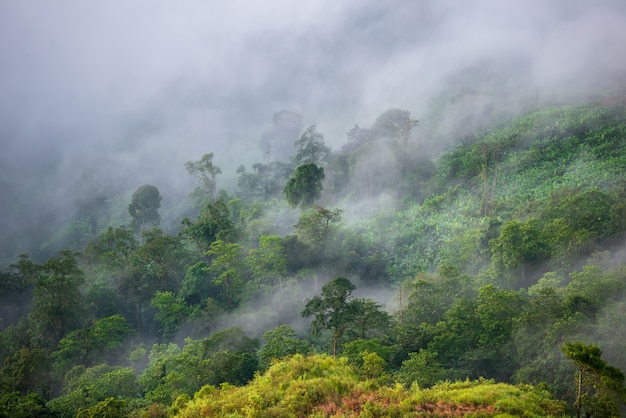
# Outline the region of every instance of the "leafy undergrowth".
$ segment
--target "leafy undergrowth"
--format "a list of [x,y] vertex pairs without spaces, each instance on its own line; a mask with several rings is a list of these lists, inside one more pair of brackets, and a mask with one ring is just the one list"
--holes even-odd
[[444,382],[429,389],[421,389],[416,386],[407,389],[398,384],[390,386],[382,384],[380,379],[366,379],[344,359],[321,355],[305,357],[296,355],[290,358],[275,363],[262,375],[258,375],[248,385],[241,387],[226,385],[219,388],[206,386],[191,400],[180,397],[174,405],[175,416],[184,418],[199,417],[422,417],[460,416],[487,417],[495,416],[546,417],[565,415],[565,404],[553,399],[548,392],[526,385],[513,386],[488,380],[469,381],[452,383]]

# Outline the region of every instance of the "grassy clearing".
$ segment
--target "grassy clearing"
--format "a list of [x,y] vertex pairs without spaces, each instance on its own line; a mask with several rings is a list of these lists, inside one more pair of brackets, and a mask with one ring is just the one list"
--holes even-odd
[[557,417],[565,414],[565,405],[553,399],[548,392],[526,385],[513,386],[488,380],[453,382],[443,382],[429,389],[421,389],[415,385],[408,389],[400,385],[382,385],[378,379],[363,379],[356,369],[347,364],[346,359],[320,355],[306,357],[297,355],[275,363],[262,375],[258,375],[247,386],[237,387],[226,385],[219,388],[208,386],[199,391],[191,401],[181,400],[176,403],[177,416],[182,418],[201,417],[349,417],[426,417],[449,416],[498,417],[514,416],[525,417]]

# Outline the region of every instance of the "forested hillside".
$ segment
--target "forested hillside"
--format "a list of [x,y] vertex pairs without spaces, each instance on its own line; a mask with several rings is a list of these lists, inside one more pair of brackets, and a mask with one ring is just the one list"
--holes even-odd
[[[238,166],[236,188],[219,188],[222,172],[211,149],[179,168],[197,182],[186,198],[166,205],[158,184],[139,185],[130,197],[106,186],[106,179],[83,175],[77,211],[32,253],[11,260],[0,274],[0,416],[142,416],[463,416],[559,416],[583,411],[593,416],[618,416],[624,412],[626,351],[626,113],[623,97],[612,95],[566,105],[529,106],[514,116],[492,114],[477,127],[453,133],[454,145],[440,152],[432,152],[439,137],[407,110],[389,109],[365,127],[354,126],[339,149],[330,148],[318,126],[301,127],[297,113],[276,112],[272,128],[262,138],[267,151],[262,162]],[[439,107],[432,114],[444,118],[447,107]]]

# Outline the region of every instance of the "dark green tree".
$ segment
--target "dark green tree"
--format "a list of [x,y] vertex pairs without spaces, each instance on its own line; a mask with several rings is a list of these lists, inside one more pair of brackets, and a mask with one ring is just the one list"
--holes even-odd
[[85,251],[85,256],[88,261],[107,271],[117,271],[129,268],[131,263],[130,259],[132,254],[138,248],[139,244],[132,230],[122,227],[113,228],[109,227],[98,239],[90,242]]
[[139,334],[142,335],[144,322],[143,313],[152,298],[157,291],[175,291],[179,288],[185,273],[185,266],[187,255],[180,238],[164,234],[160,229],[156,228],[146,232],[146,243],[134,251],[130,258],[130,268],[118,274],[115,279],[117,293],[128,303],[128,308],[132,310],[136,319],[135,326]]
[[210,202],[206,204],[195,221],[185,218],[183,221],[183,235],[191,240],[195,245],[200,253],[205,254],[213,242],[217,240],[221,240],[227,242],[234,242],[237,236],[237,231],[227,204],[221,199],[214,202]]
[[49,259],[42,266],[32,265],[36,272],[36,280],[32,303],[32,309],[30,317],[38,336],[44,340],[59,341],[64,335],[80,326],[83,321],[81,314],[83,313],[83,300],[80,288],[84,281],[83,271],[79,268],[77,259],[80,254],[67,251],[62,251],[58,258]]
[[332,333],[333,345],[333,355],[336,355],[338,351],[338,345],[346,330],[351,326],[354,316],[353,307],[350,303],[352,292],[356,288],[348,279],[342,277],[338,277],[325,284],[322,288],[321,294],[307,301],[305,308],[300,314],[304,317],[314,316],[311,324],[312,330],[317,333],[323,330],[328,330]]
[[118,314],[109,317],[98,319],[91,325],[73,331],[59,341],[56,351],[52,353],[52,357],[55,361],[57,367],[67,370],[73,365],[81,364],[87,366],[91,366],[95,364],[109,359],[109,357],[115,354],[120,354],[117,350],[123,343],[128,336],[134,334],[134,331],[124,317]]
[[160,216],[158,210],[160,208],[162,198],[157,187],[152,185],[143,185],[136,190],[132,196],[131,203],[129,204],[128,211],[131,217],[131,228],[139,233],[140,246],[143,238],[143,233],[151,226],[156,226],[160,224]]
[[50,359],[44,349],[22,347],[5,359],[0,370],[0,393],[5,393],[18,392],[22,397],[30,393],[35,393],[44,397],[49,396],[50,386],[52,382],[50,374],[51,368],[51,364]]
[[15,418],[30,418],[34,417],[41,418],[55,418],[59,416],[51,411],[46,404],[45,400],[41,395],[34,393],[30,393],[24,396],[17,392],[4,392],[3,390],[0,394],[0,417]]
[[323,188],[322,181],[325,177],[323,168],[313,163],[306,163],[297,167],[295,172],[292,177],[288,180],[284,190],[285,197],[290,206],[295,207],[300,206],[304,208],[310,207],[315,201],[321,197],[321,192]]
[[212,282],[218,286],[223,290],[224,302],[228,308],[233,308],[237,306],[240,300],[242,290],[245,283],[245,265],[241,245],[234,243],[229,243],[219,240],[211,244],[210,248],[207,254],[211,257],[212,261],[208,269],[212,276]]
[[6,272],[0,272],[0,329],[18,321],[30,312],[30,303],[32,296],[34,285],[36,281],[35,276],[36,265],[31,261],[27,255],[23,254],[18,257],[18,261],[10,266]]
[[108,398],[114,398],[120,401],[132,401],[140,397],[142,391],[135,373],[133,369],[127,367],[113,366],[105,364],[100,364],[92,367],[87,367],[79,365],[71,369],[65,376],[65,384],[63,390],[63,395],[51,400],[49,404],[51,410],[55,412],[55,416],[68,417],[75,417],[86,412]]
[[[509,221],[504,224],[498,238],[490,242],[494,261],[499,268],[517,273],[521,273],[522,279],[525,277],[527,271],[538,266],[541,262],[546,260],[549,256],[549,247],[547,242],[541,231],[539,220],[535,219],[531,219],[525,222],[514,220]],[[510,283],[510,286],[514,288],[524,284],[523,279],[521,282]]]

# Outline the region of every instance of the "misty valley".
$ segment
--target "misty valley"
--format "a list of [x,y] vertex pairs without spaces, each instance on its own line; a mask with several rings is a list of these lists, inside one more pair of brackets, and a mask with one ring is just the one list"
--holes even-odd
[[478,0],[152,1],[0,0],[0,418],[185,418],[626,417],[626,2],[622,0]]
[[407,110],[387,109],[367,128],[353,127],[341,149],[331,149],[315,125],[303,128],[301,115],[288,111],[275,112],[271,128],[260,138],[265,160],[236,169],[237,185],[232,190],[219,187],[222,170],[211,151],[181,166],[196,183],[182,201],[169,203],[167,226],[162,224],[162,197],[158,185],[140,185],[129,195],[106,194],[106,179],[87,171],[80,177],[73,215],[43,242],[32,242],[33,255],[24,253],[7,262],[0,276],[0,354],[2,358],[0,410],[1,416],[138,416],[321,416],[561,416],[582,411],[593,416],[616,416],[624,411],[626,352],[624,240],[626,236],[626,96],[526,108],[518,116],[492,120],[437,156],[428,153],[419,137],[420,123]]

